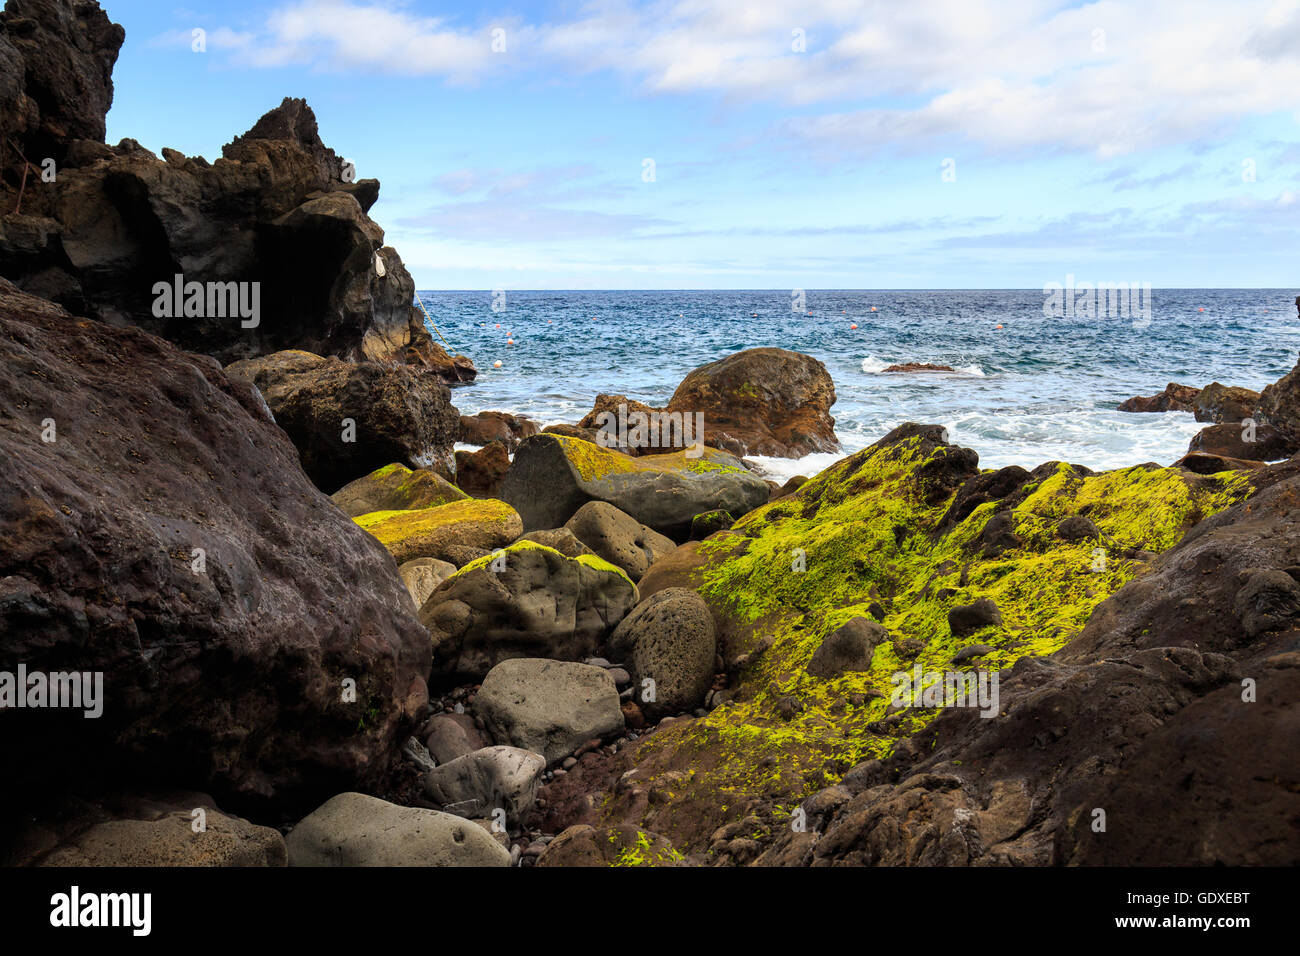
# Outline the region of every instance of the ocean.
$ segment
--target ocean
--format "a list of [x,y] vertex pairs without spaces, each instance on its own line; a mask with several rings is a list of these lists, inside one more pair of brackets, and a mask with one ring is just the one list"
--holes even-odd
[[[464,415],[492,409],[526,415],[542,423],[575,422],[590,410],[598,392],[620,393],[655,406],[665,404],[689,370],[741,349],[772,345],[809,354],[824,362],[836,385],[837,401],[831,410],[845,455],[861,449],[906,420],[947,425],[953,441],[976,450],[984,467],[1035,466],[1047,460],[1064,460],[1098,470],[1151,462],[1168,465],[1184,454],[1190,438],[1202,427],[1190,413],[1130,414],[1115,409],[1127,397],[1158,393],[1169,381],[1203,387],[1213,381],[1259,390],[1294,367],[1300,342],[1294,289],[1155,290],[1150,295],[1149,317],[1045,317],[1042,290],[807,290],[802,312],[791,311],[791,291],[505,291],[437,291],[418,294],[451,349],[471,356],[480,371],[476,383],[453,390],[453,401]],[[815,473],[841,456],[815,455],[800,460],[757,459],[773,478]],[[898,374],[881,371],[890,363],[923,362],[952,366],[954,373]]]

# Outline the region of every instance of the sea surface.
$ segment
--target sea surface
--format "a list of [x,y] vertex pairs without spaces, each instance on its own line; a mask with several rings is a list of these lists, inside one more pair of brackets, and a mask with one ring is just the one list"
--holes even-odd
[[[1172,381],[1201,387],[1213,381],[1260,390],[1295,366],[1300,336],[1293,289],[1153,290],[1149,310],[1115,317],[1045,316],[1043,290],[808,290],[802,311],[793,312],[791,291],[505,291],[437,291],[418,295],[452,351],[470,355],[480,371],[476,383],[453,390],[453,401],[464,415],[490,409],[523,414],[547,424],[580,420],[600,392],[620,393],[655,406],[664,405],[690,369],[743,349],[770,345],[810,354],[824,363],[834,380],[838,400],[831,409],[845,454],[861,449],[905,420],[946,425],[953,441],[976,450],[984,467],[1033,466],[1055,458],[1100,469],[1179,459],[1199,427],[1190,413],[1130,414],[1115,409],[1128,396],[1155,394]],[[815,473],[841,456],[815,455],[799,460],[757,459],[773,477]],[[924,362],[952,366],[954,373],[903,374],[882,372],[889,363]]]

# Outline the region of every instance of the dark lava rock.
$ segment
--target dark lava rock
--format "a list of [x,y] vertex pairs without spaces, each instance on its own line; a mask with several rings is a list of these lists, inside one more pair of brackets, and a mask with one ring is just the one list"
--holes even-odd
[[[717,644],[714,621],[708,607],[698,593],[686,588],[668,588],[639,603],[619,624],[610,636],[608,648],[614,660],[625,660],[631,676],[636,701],[646,719],[652,721],[691,710],[703,702],[713,678]],[[654,681],[654,700],[646,700],[642,690],[647,679]]]
[[[77,312],[115,325],[136,324],[189,350],[211,354],[224,364],[292,348],[348,359],[420,366],[447,384],[472,380],[476,372],[467,357],[450,357],[432,338],[414,301],[414,283],[396,251],[384,245],[384,232],[365,212],[378,195],[378,181],[360,179],[320,139],[314,114],[302,99],[287,99],[227,146],[215,164],[165,149],[162,160],[129,139],[113,148],[102,147],[103,114],[112,98],[108,74],[121,37],[92,3],[39,4],[34,0],[17,6],[72,9],[80,25],[73,34],[39,25],[31,36],[48,61],[72,72],[53,92],[40,86],[46,79],[28,69],[25,103],[47,103],[60,124],[66,119],[75,165],[60,166],[55,182],[26,189],[20,213],[0,217],[0,274]],[[159,307],[179,277],[182,284],[202,283],[204,292],[188,315]],[[235,314],[222,296],[239,288],[250,314]],[[19,181],[6,158],[5,191]],[[47,121],[40,135],[48,139],[53,128]],[[81,116],[66,116],[72,102]]]
[[464,491],[476,497],[493,497],[510,466],[510,458],[505,445],[495,440],[475,451],[455,451],[457,485]]
[[883,373],[906,373],[929,372],[952,372],[956,370],[950,366],[928,363],[922,363],[911,362],[891,365],[883,369]]
[[1129,398],[1117,406],[1120,411],[1139,413],[1152,412],[1181,411],[1189,412],[1194,410],[1193,404],[1200,391],[1198,387],[1169,383],[1164,391],[1153,396]]
[[365,362],[352,363],[294,350],[234,363],[226,369],[227,374],[255,386],[265,397],[278,425],[287,433],[299,451],[303,468],[322,491],[333,494],[346,484],[395,461],[413,468],[450,467],[460,417],[450,402],[450,390],[420,369]]
[[1059,521],[1056,526],[1056,533],[1063,541],[1074,542],[1098,538],[1100,533],[1095,523],[1085,516],[1079,515],[1071,515]]
[[1274,461],[1290,457],[1300,449],[1300,443],[1289,431],[1267,424],[1256,424],[1252,430],[1248,425],[1224,423],[1209,426],[1192,437],[1188,448],[1189,452],[1256,461]]
[[821,678],[832,678],[851,671],[866,671],[870,669],[875,648],[889,637],[884,627],[878,623],[861,618],[856,618],[847,622],[827,635],[814,653],[807,666],[808,673]]
[[213,359],[187,354],[144,331],[75,318],[0,281],[0,628],[0,670],[103,672],[103,716],[85,720],[79,710],[6,709],[0,717],[0,757],[7,800],[33,800],[73,782],[84,789],[157,786],[202,788],[229,807],[294,812],[340,791],[379,786],[427,700],[430,645],[389,554],[309,483],[293,447],[268,417],[256,391],[226,377]]
[[1193,401],[1193,408],[1196,420],[1202,422],[1225,423],[1235,423],[1250,417],[1260,401],[1260,394],[1251,390],[1239,387],[1227,386],[1214,382],[1202,389]]
[[958,637],[964,637],[985,627],[1002,623],[1001,613],[996,603],[989,599],[980,599],[970,604],[956,606],[949,610],[947,617],[952,634]]
[[509,452],[513,452],[522,440],[539,432],[539,425],[528,418],[495,411],[484,411],[472,416],[460,416],[460,441],[469,444],[485,446],[495,441],[502,443]]
[[809,356],[773,347],[744,350],[693,370],[683,379],[669,402],[666,410],[686,414],[703,413],[706,443],[740,457],[752,455],[798,458],[813,452],[834,452],[840,449],[829,410],[836,400],[834,383],[822,363]]

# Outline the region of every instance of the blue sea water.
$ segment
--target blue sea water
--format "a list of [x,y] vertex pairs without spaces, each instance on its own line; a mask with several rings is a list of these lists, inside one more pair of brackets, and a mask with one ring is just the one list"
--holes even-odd
[[[1177,460],[1199,427],[1190,413],[1130,414],[1115,409],[1128,396],[1153,394],[1171,382],[1202,386],[1212,381],[1259,390],[1295,366],[1300,340],[1294,290],[1156,290],[1150,294],[1151,317],[1045,318],[1042,290],[977,290],[919,291],[808,290],[804,312],[792,312],[790,291],[506,291],[503,310],[494,311],[491,291],[423,292],[419,297],[452,350],[470,355],[481,371],[475,384],[453,390],[453,401],[465,415],[490,409],[525,414],[545,424],[578,421],[600,392],[621,393],[653,405],[664,404],[690,369],[742,349],[771,345],[810,354],[825,363],[836,385],[835,428],[846,454],[863,448],[905,420],[947,425],[954,441],[976,450],[986,468],[1064,460],[1099,469]],[[773,477],[814,473],[840,456],[817,456],[795,461],[759,459]],[[884,366],[907,361],[951,365],[957,372],[938,374],[882,373]]]

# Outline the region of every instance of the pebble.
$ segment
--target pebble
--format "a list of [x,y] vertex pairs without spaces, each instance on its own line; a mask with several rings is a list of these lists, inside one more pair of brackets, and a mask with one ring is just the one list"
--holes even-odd
[[608,674],[613,680],[616,686],[622,687],[631,683],[631,677],[626,669],[619,667],[613,667],[608,670]]
[[577,765],[577,760],[574,756],[565,757],[561,767],[567,771]]
[[607,669],[613,666],[611,662],[604,658],[598,657],[593,657],[585,660],[584,663],[591,666],[595,666]]

